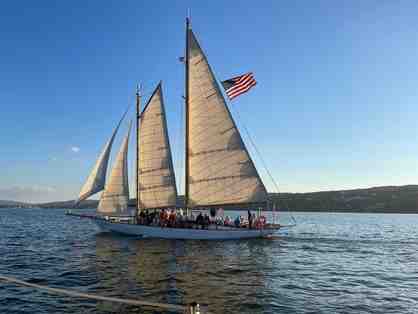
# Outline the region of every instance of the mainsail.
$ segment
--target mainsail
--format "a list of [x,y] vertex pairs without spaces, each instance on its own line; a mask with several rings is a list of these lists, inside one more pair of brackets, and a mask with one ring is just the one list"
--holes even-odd
[[187,206],[191,207],[224,205],[229,204],[258,203],[266,202],[267,198],[266,189],[251,159],[224,99],[207,59],[190,27],[187,30],[186,75],[186,105],[188,110],[186,132],[188,146],[186,152],[187,156],[186,187]]
[[88,178],[82,188],[76,203],[78,203],[86,199],[92,195],[103,190],[105,186],[107,167],[113,142],[119,128],[127,112],[126,111],[119,122],[112,135],[99,156]]
[[140,117],[141,121],[139,131],[139,161],[138,176],[139,192],[138,199],[139,209],[171,207],[176,205],[177,193],[176,185],[168,133],[161,84],[160,83],[151,96]]
[[111,172],[110,177],[106,184],[105,189],[101,196],[97,211],[104,214],[117,213],[122,213],[126,211],[128,207],[129,195],[128,170],[128,161],[127,163],[129,138],[131,129],[131,125],[130,123],[127,134],[124,139]]

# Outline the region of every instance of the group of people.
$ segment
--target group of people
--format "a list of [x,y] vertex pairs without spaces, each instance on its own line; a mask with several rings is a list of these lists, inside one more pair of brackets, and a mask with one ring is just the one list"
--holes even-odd
[[264,217],[258,217],[249,210],[247,220],[245,220],[243,216],[237,216],[234,220],[230,216],[216,215],[216,210],[210,210],[210,214],[199,212],[197,216],[192,213],[189,215],[185,215],[182,209],[162,209],[158,211],[156,210],[151,211],[147,210],[140,211],[140,212],[137,218],[137,223],[144,225],[177,228],[188,228],[209,229],[209,225],[224,226],[240,228],[258,229],[263,227],[265,223]]
[[162,209],[158,211],[156,210],[151,212],[148,210],[144,210],[139,213],[137,220],[138,224],[154,226],[166,227],[175,228],[195,228],[199,227],[203,229],[208,229],[209,225],[211,224],[211,220],[207,214],[202,215],[202,212],[196,217],[192,214],[189,216],[185,215],[182,209]]

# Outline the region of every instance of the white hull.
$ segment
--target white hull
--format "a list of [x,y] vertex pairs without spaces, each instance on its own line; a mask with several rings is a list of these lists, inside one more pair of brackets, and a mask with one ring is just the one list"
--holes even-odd
[[151,226],[131,224],[123,223],[111,222],[101,219],[95,220],[100,229],[106,232],[114,232],[122,234],[139,236],[146,238],[178,239],[191,240],[227,240],[238,239],[261,238],[270,236],[277,232],[279,228],[263,229],[226,228],[212,229],[196,229],[174,228],[163,228],[156,226]]

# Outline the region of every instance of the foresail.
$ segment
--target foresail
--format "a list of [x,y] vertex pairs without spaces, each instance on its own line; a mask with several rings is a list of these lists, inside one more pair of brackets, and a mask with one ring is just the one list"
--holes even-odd
[[105,189],[101,196],[97,211],[104,214],[117,213],[122,213],[126,212],[128,208],[129,194],[128,171],[128,164],[127,160],[130,131],[131,131],[131,123],[128,128],[128,132],[123,141],[121,147],[117,156],[109,178],[106,184]]
[[264,185],[249,155],[231,115],[206,57],[200,47],[191,29],[188,29],[188,38],[188,95],[189,99],[188,108],[188,165],[188,207],[222,205],[227,204],[260,203],[267,201],[267,193]]
[[107,168],[111,150],[113,142],[121,123],[123,120],[127,112],[125,112],[114,131],[111,137],[107,143],[99,156],[90,174],[82,188],[76,203],[78,203],[84,200],[98,192],[102,191],[104,189],[105,185]]
[[139,199],[139,209],[152,208],[172,207],[176,205],[177,193],[176,185],[168,133],[162,91],[161,82],[155,90],[141,114],[140,120],[139,139],[139,166],[138,171]]

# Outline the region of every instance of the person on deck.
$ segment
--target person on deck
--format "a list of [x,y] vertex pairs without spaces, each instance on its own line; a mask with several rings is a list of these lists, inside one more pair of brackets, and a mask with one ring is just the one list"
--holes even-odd
[[224,225],[224,218],[221,216],[217,216],[215,219],[215,224],[218,225]]
[[235,220],[234,219],[234,223],[235,227],[239,228],[240,226],[240,216],[237,216]]
[[152,225],[157,226],[161,225],[160,224],[160,216],[155,210],[154,213],[154,219],[153,217]]
[[242,215],[239,216],[240,224],[241,227],[245,225],[244,218]]
[[180,228],[184,228],[185,227],[185,223],[184,216],[182,211],[179,211],[176,216],[176,226]]
[[166,210],[164,209],[163,208],[160,212],[159,219],[161,228],[162,227],[166,226],[165,225]]
[[248,228],[251,229],[252,229],[253,221],[253,217],[250,210],[248,210]]
[[153,212],[148,214],[147,219],[147,225],[151,225],[153,223],[155,215],[156,215],[156,211],[154,210]]
[[142,209],[139,215],[139,224],[144,224],[145,222],[145,213]]
[[224,221],[224,225],[226,226],[230,226],[232,223],[230,216],[226,216]]
[[208,229],[210,224],[210,219],[208,214],[207,216],[206,212],[203,218],[203,223],[204,229]]
[[185,217],[186,223],[186,227],[189,228],[194,228],[194,224],[196,223],[196,219],[193,213],[191,212],[190,211],[190,215]]
[[173,209],[169,212],[168,221],[168,226],[173,228],[176,227],[176,213],[174,209]]
[[211,209],[210,207],[209,214],[210,212],[210,217],[215,218],[217,213],[217,212],[216,208],[212,207]]
[[203,216],[201,212],[200,211],[196,219],[196,224],[198,225],[198,229],[200,225],[202,229],[203,227]]

